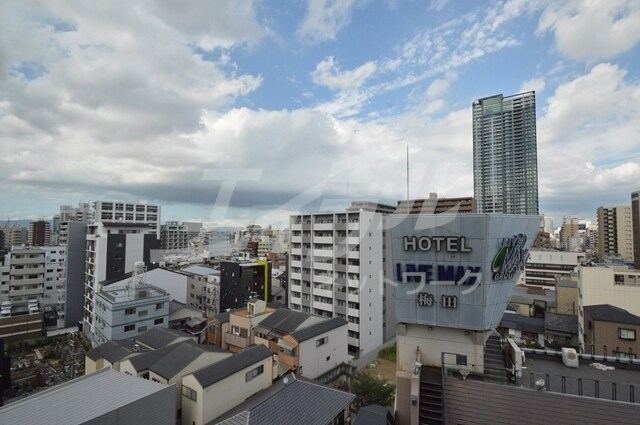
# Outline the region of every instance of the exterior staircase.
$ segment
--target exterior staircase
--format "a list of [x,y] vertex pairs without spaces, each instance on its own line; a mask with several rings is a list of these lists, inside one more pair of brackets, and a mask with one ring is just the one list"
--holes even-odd
[[434,424],[444,424],[444,411],[442,391],[442,370],[439,368],[435,368],[423,366],[421,370],[420,379],[420,404],[419,425]]
[[491,335],[487,340],[484,352],[484,380],[490,382],[504,384],[508,384],[508,379],[504,359],[504,353],[501,344],[499,335]]

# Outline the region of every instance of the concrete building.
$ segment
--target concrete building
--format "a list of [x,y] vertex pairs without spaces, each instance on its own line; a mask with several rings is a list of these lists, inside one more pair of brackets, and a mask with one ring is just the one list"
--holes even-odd
[[[224,311],[244,307],[250,299],[257,298],[270,303],[272,294],[271,285],[271,278],[272,270],[270,261],[257,260],[251,262],[229,261],[222,261],[220,265],[220,304],[219,311]],[[206,285],[203,285],[202,289],[201,306],[203,310],[206,299],[205,293]]]
[[44,287],[42,298],[42,306],[45,312],[50,312],[55,314],[55,318],[61,322],[56,326],[62,328],[64,325],[66,297],[65,287],[66,265],[66,247],[62,246],[43,246],[45,253],[45,264]]
[[[8,293],[6,287],[1,297],[1,301],[9,301],[11,305],[12,314],[18,314],[30,312],[30,303],[34,303],[40,308],[43,300],[45,276],[46,253],[44,248],[21,247],[14,247],[9,254],[7,254],[5,263],[9,268]],[[5,279],[5,286],[8,281]]]
[[190,222],[184,222],[180,223],[176,221],[169,221],[162,225],[160,230],[161,248],[167,250],[180,250],[189,248],[190,241],[197,237],[199,235],[202,228],[202,223]]
[[26,244],[27,240],[27,229],[16,225],[9,226],[5,226],[2,230],[4,235],[4,248],[8,251],[14,246],[20,246]]
[[631,206],[616,206],[614,207],[600,207],[597,209],[598,231],[598,253],[601,259],[610,256],[614,256],[622,258],[626,262],[632,262],[634,258],[633,248],[631,210]]
[[251,396],[271,386],[273,380],[276,375],[272,352],[263,345],[255,345],[184,377],[182,381],[182,420],[184,424],[201,425],[206,425]]
[[61,223],[61,237],[63,225],[65,230],[64,236],[65,240],[66,256],[65,260],[66,270],[64,278],[65,302],[65,310],[64,314],[65,322],[65,327],[80,326],[82,323],[84,315],[85,293],[86,251],[87,242],[86,239],[88,222],[84,221],[67,221]]
[[606,304],[599,304],[585,307],[585,347],[587,352],[598,355],[612,355],[620,358],[631,359],[636,359],[640,351],[640,340],[636,336],[640,329],[640,316],[634,315],[623,309]]
[[640,190],[632,193],[631,197],[632,219],[632,236],[633,242],[634,262],[634,268],[640,270]]
[[40,220],[33,222],[29,223],[28,231],[27,236],[27,244],[31,246],[35,246],[37,247],[50,245],[51,239],[51,226],[49,222],[44,220]]
[[261,300],[256,299],[248,302],[246,308],[234,310],[230,312],[229,321],[229,331],[223,335],[223,339],[226,344],[226,349],[234,352],[238,352],[247,347],[256,343],[254,332],[254,328],[273,313],[275,309],[267,307],[265,302]]
[[323,317],[341,317],[349,322],[348,346],[350,355],[358,356],[377,348],[394,335],[393,324],[386,322],[387,308],[385,301],[392,303],[392,296],[386,297],[387,285],[382,285],[384,277],[383,226],[383,209],[376,205],[355,205],[346,212],[338,212],[295,215],[290,217],[291,245],[289,259],[289,305],[291,309]]
[[[212,316],[220,312],[220,280],[221,272],[209,266],[203,265],[190,265],[180,270],[188,276],[186,300],[184,302],[194,308],[204,311],[208,310],[215,311]],[[229,309],[234,307],[225,307]]]
[[77,208],[69,205],[64,205],[60,206],[60,215],[59,213],[60,228],[58,232],[58,245],[67,245],[69,237],[69,228],[72,223],[84,223],[86,224],[94,221],[94,212],[89,203],[79,203]]
[[160,239],[160,229],[161,207],[157,205],[140,204],[108,201],[96,201],[93,206],[95,211],[95,222],[107,222],[128,223],[140,225],[143,224],[149,224],[154,230],[158,239]]
[[127,285],[109,285],[96,294],[95,301],[96,308],[94,328],[92,340],[94,347],[111,340],[119,340],[133,337],[153,327],[168,327],[169,317],[169,307],[170,297],[165,291],[141,281],[134,281]]
[[83,330],[87,335],[92,335],[95,316],[95,294],[101,290],[101,282],[115,279],[133,271],[135,262],[143,261],[149,267],[151,250],[159,248],[159,242],[156,231],[152,224],[98,222],[87,225],[86,245],[85,292]]
[[529,286],[555,287],[556,277],[560,277],[565,278],[576,272],[578,267],[585,259],[585,253],[559,251],[541,250],[531,250],[529,253],[529,258],[526,264],[523,276],[523,283]]
[[[46,424],[55,425],[76,425],[93,424],[116,425],[132,424],[141,425],[176,425],[175,385],[166,385],[131,376],[109,369],[104,369],[98,372],[72,380],[0,408],[0,423],[7,424],[34,425]],[[99,394],[100,402],[95,400]]]
[[400,214],[408,214],[429,213],[436,214],[449,212],[450,213],[476,213],[477,209],[476,200],[472,197],[444,198],[438,198],[437,193],[430,193],[429,198],[424,199],[402,200],[398,201],[397,207],[393,213]]
[[576,245],[575,241],[572,244],[572,239],[579,235],[580,226],[578,217],[574,216],[565,216],[563,219],[563,223],[560,232],[560,240],[561,248],[565,251],[572,251],[574,250],[572,245]]
[[418,424],[443,417],[442,403],[432,399],[428,390],[432,384],[442,386],[442,369],[451,364],[465,364],[465,372],[506,380],[503,354],[493,357],[496,340],[490,338],[502,319],[514,286],[524,268],[529,249],[540,224],[540,216],[493,214],[425,214],[427,215],[390,216],[389,239],[385,244],[392,250],[397,322],[397,385],[396,410],[399,424]]
[[640,316],[640,271],[636,270],[631,270],[625,267],[601,266],[597,267],[579,267],[579,280],[584,306],[607,304],[626,310],[632,314]]
[[538,214],[538,178],[535,92],[528,92],[506,97],[499,95],[489,97],[473,102],[473,153],[474,195],[479,213]]

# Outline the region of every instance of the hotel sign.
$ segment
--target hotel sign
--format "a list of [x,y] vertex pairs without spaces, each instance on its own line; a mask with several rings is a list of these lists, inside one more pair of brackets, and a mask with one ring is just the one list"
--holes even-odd
[[465,237],[446,236],[423,236],[419,237],[413,236],[404,236],[403,241],[405,251],[418,251],[427,252],[433,249],[438,252],[444,251],[453,253],[456,252],[467,253],[472,252],[471,248],[467,246]]

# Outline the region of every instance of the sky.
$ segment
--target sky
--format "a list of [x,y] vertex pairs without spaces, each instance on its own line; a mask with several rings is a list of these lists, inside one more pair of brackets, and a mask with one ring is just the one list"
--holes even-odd
[[436,191],[439,196],[473,196],[471,102],[492,95],[536,90],[540,212],[555,218],[557,227],[565,214],[594,219],[597,206],[629,205],[631,191],[640,190],[640,0],[547,1],[525,0],[488,1],[316,0],[301,1],[194,0],[187,2],[111,0],[107,2],[7,0],[0,2],[0,219],[52,217],[61,205],[107,199],[161,204],[163,220],[199,220],[211,226],[288,225],[288,215],[304,211],[343,210],[353,199],[392,203],[407,197],[407,156],[409,160],[409,198],[423,198]]

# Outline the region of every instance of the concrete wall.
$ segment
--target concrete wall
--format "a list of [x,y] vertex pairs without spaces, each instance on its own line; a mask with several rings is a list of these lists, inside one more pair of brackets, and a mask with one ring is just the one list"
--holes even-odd
[[[347,363],[349,358],[347,347],[347,325],[345,325],[310,339],[299,344],[298,351],[299,364],[302,369],[302,375],[308,378],[313,379],[329,371],[342,363]],[[324,337],[328,338],[327,343],[317,347],[315,342]]]
[[[259,391],[270,386],[273,379],[272,357],[268,357],[262,361],[254,364],[206,388],[202,388],[193,375],[186,375],[181,383],[197,392],[197,402],[182,396],[182,420],[184,424],[204,425],[228,411]],[[246,373],[254,369],[262,364],[264,370],[262,374],[255,377],[247,383],[246,378]]]
[[634,279],[629,279],[622,285],[616,285],[614,281],[614,274],[633,276],[637,277],[636,282],[640,283],[640,272],[636,271],[631,271],[623,272],[607,267],[579,267],[580,283],[584,306],[603,304],[609,304],[626,310],[635,315],[640,316],[640,284],[633,285],[627,282]]
[[498,424],[510,425],[515,423],[522,424],[603,424],[636,424],[640,415],[640,405],[592,398],[537,391],[519,387],[494,384],[470,380],[463,381],[456,378],[445,378],[443,383],[444,401],[444,415],[446,424]]
[[145,273],[145,282],[164,290],[171,296],[171,299],[187,305],[187,284],[188,276],[158,268],[157,269],[151,270]]
[[66,259],[65,304],[65,327],[76,326],[83,318],[84,293],[85,271],[86,240],[87,222],[69,222],[68,229]]

